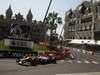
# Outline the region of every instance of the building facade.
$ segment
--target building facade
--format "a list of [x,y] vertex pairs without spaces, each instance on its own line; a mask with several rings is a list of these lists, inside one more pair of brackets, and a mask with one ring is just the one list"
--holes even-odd
[[[0,39],[5,38],[3,37],[13,36],[11,34],[11,30],[15,29],[14,28],[14,25],[18,25],[15,27],[20,28],[21,35],[25,38],[28,38],[29,37],[31,32],[32,32],[32,22],[33,16],[31,10],[29,10],[29,12],[27,14],[26,19],[24,19],[22,14],[19,12],[17,15],[16,13],[13,17],[13,12],[11,8],[11,5],[9,5],[9,7],[6,11],[6,13],[5,11],[6,16],[2,15],[0,15]],[[20,32],[18,31],[20,30],[16,29],[17,32]]]
[[78,5],[75,10],[69,9],[71,10],[68,10],[65,14],[65,18],[64,33],[64,38],[65,40],[72,39],[81,39],[96,40],[100,40],[100,2],[98,1],[99,2],[95,2],[93,3],[92,1],[88,2],[90,1],[85,1],[83,2],[81,3],[83,4]]

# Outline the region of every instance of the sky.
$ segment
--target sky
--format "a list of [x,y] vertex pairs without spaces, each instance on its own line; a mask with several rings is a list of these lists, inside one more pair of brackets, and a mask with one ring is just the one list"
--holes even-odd
[[[25,19],[27,14],[28,12],[30,8],[33,14],[33,20],[38,20],[39,22],[39,20],[43,21],[44,16],[46,12],[48,5],[50,1],[51,0],[1,0],[0,3],[0,14],[6,15],[5,14],[5,13],[7,9],[9,6],[10,4],[13,12],[13,16],[14,15],[20,12],[22,15],[23,13],[23,15]],[[61,27],[60,25],[57,30],[58,34],[60,34],[62,27],[64,23],[65,12],[71,8],[74,9],[81,3],[83,3],[81,2],[85,0],[53,0],[50,8],[49,12],[53,12],[53,11],[58,13],[59,15],[57,16],[59,16],[63,19],[63,23]]]

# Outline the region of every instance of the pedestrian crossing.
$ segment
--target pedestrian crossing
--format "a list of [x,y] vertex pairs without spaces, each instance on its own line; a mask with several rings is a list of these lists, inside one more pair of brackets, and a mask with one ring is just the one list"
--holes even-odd
[[73,60],[65,60],[69,63],[75,63],[82,64],[80,63],[91,64],[100,64],[100,62],[99,61],[94,59],[95,57],[96,59],[96,57],[92,55],[92,51],[87,51],[83,49],[83,50],[75,48],[71,49],[71,54],[77,59]]
[[67,60],[68,63],[75,63],[82,64],[80,63],[91,64],[100,64],[99,62],[95,61],[82,60],[81,61],[79,60]]
[[72,63],[85,64],[98,64],[96,65],[100,64],[99,62],[92,60],[94,61],[82,60],[61,60],[57,63],[62,63],[67,62],[68,63]]
[[86,60],[84,60],[84,64],[85,63],[87,64],[92,63]]
[[[70,52],[71,52],[71,53],[75,58],[75,60],[69,60],[71,59],[66,60],[62,60],[58,63],[65,63],[63,62],[73,63],[84,64],[82,63],[89,64],[100,64],[99,58],[98,60],[93,54],[92,56],[93,52],[91,51],[87,51],[83,49],[83,50],[75,48],[72,48]],[[96,60],[95,61],[95,59],[96,59]]]
[[77,61],[77,63],[83,63],[81,61]]
[[94,61],[92,61],[92,63],[96,64],[100,64],[98,62]]
[[79,49],[74,48],[70,51],[75,51],[79,53],[83,53],[83,54],[87,53],[92,55],[92,51],[88,51]]

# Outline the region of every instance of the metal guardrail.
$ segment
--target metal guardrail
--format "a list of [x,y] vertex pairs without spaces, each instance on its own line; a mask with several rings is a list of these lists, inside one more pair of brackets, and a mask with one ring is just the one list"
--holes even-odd
[[26,54],[36,54],[37,52],[30,51],[18,50],[13,50],[7,49],[3,50],[5,49],[0,49],[0,58],[21,58],[22,57]]

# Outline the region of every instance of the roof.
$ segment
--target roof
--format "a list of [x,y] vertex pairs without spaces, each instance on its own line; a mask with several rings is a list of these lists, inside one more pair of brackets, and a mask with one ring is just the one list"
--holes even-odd
[[[77,44],[84,44],[95,45],[96,43],[96,41],[94,40],[88,40],[80,39],[82,40],[78,39],[73,39],[75,40],[72,40],[68,43]],[[100,41],[98,41],[98,45],[100,45]]]

